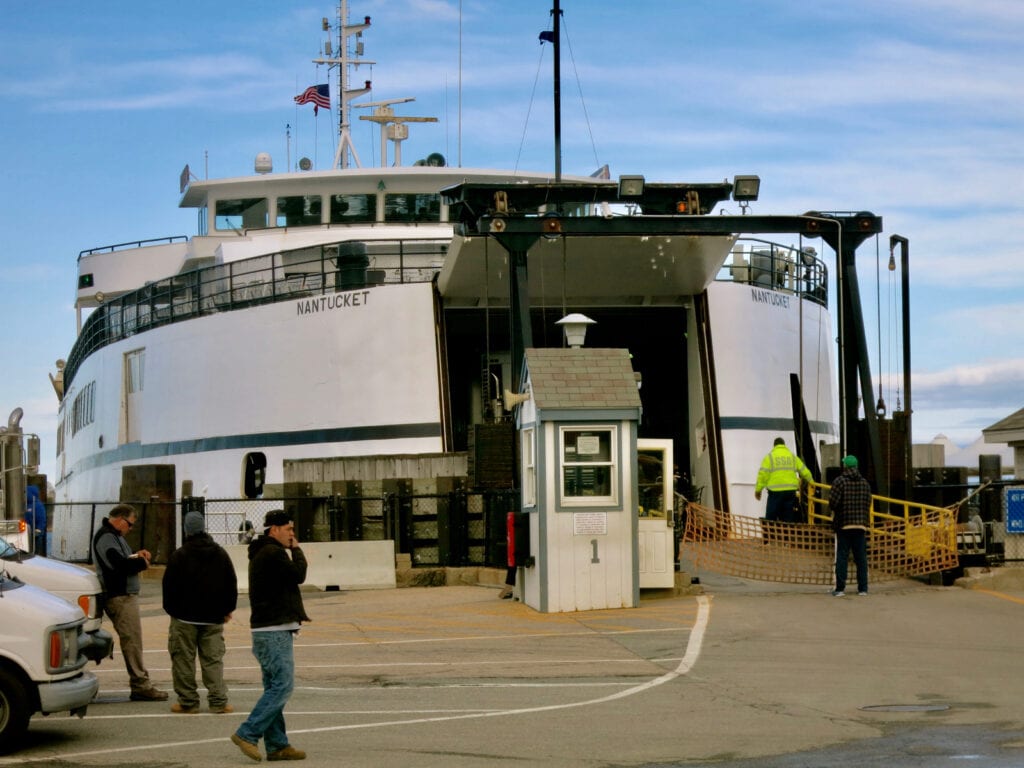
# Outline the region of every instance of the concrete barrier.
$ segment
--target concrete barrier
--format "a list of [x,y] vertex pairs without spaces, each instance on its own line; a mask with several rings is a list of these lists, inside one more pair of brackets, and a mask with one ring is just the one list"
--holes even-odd
[[[394,541],[305,542],[300,545],[309,563],[305,585],[314,586],[322,590],[388,589],[396,587]],[[248,544],[225,546],[233,563],[238,579],[239,593],[248,593]]]
[[999,567],[965,567],[963,576],[955,580],[954,585],[967,589],[989,590],[1005,592],[1017,592],[1024,591],[1024,567],[1013,565]]

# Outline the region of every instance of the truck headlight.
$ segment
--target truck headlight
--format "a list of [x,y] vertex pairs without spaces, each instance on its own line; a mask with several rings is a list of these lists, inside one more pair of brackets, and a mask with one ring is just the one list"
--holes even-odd
[[49,669],[50,673],[63,671],[78,666],[78,625],[50,629],[49,642]]

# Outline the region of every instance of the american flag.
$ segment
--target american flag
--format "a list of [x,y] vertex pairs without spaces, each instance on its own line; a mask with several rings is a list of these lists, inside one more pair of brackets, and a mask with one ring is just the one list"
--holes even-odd
[[314,106],[314,115],[318,114],[318,108],[323,107],[329,109],[330,105],[329,84],[321,84],[308,87],[303,93],[293,98],[295,103],[300,105],[313,102]]

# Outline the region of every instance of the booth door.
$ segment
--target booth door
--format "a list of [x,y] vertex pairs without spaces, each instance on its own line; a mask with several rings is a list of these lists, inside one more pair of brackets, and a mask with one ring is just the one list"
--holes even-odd
[[637,439],[638,488],[639,588],[670,588],[675,586],[674,565],[675,561],[672,505],[674,500],[673,485],[673,454],[672,441],[667,439]]

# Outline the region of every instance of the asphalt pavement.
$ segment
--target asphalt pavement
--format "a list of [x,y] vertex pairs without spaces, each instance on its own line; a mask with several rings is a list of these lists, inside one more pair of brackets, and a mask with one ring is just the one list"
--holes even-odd
[[[304,592],[311,619],[296,639],[297,686],[285,713],[292,744],[308,753],[305,766],[456,768],[475,766],[711,766],[779,768],[884,765],[888,768],[1024,765],[1024,722],[1021,705],[1024,592],[932,586],[911,580],[873,585],[869,596],[833,598],[821,587],[768,584],[699,573],[703,594],[644,597],[639,608],[544,615],[514,600],[500,600],[493,586],[464,586],[342,592]],[[171,692],[168,703],[129,702],[126,672],[119,654],[96,668],[102,686],[85,719],[34,716],[26,747],[0,764],[44,763],[50,766],[216,766],[253,764],[228,739],[260,695],[260,670],[251,654],[245,597],[227,629],[226,675],[235,713],[188,715],[174,715],[166,638],[168,620],[160,607],[159,581],[144,580],[143,611],[146,662],[156,686]]]

